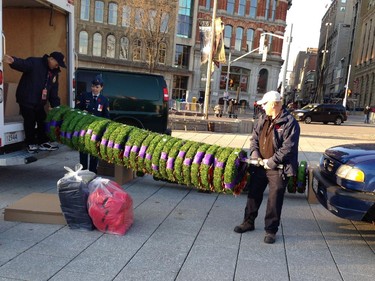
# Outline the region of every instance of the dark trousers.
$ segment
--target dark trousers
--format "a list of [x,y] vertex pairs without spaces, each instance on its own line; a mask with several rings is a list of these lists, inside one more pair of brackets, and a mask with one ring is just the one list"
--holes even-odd
[[[90,169],[88,170],[95,173],[97,173],[98,158],[94,156],[90,155],[86,153],[80,152],[80,165],[81,163],[83,167],[83,171],[84,170]],[[88,162],[89,160],[89,164]]]
[[254,222],[256,218],[263,199],[263,194],[268,184],[269,187],[269,191],[266,210],[265,221],[265,231],[271,233],[276,233],[279,226],[284,197],[288,180],[282,173],[280,170],[266,170],[262,167],[251,167],[250,172],[250,179],[247,187],[249,191],[245,211],[244,220]]
[[27,145],[34,144],[41,144],[48,141],[45,131],[45,125],[46,113],[43,107],[37,108],[30,108],[20,105],[20,112],[24,120],[25,142]]

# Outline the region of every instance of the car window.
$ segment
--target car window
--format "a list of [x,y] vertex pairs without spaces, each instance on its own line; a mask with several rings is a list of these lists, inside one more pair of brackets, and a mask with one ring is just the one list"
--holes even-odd
[[311,110],[315,108],[316,106],[317,105],[309,104],[305,106],[301,109],[306,110]]

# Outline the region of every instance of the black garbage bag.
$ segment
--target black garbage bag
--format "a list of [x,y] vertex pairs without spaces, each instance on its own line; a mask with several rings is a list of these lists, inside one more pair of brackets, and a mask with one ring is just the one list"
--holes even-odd
[[87,205],[87,201],[89,193],[88,188],[88,183],[97,176],[96,174],[87,170],[82,170],[82,164],[77,164],[74,171],[68,167],[64,167],[68,172],[57,183],[57,189],[62,212],[68,225],[72,229],[79,229],[94,230],[94,225],[88,213]]

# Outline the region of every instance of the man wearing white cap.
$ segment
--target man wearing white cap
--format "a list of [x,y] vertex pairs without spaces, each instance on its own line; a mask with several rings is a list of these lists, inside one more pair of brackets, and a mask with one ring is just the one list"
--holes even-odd
[[288,181],[288,177],[296,175],[298,167],[298,147],[300,132],[300,128],[298,123],[283,106],[280,94],[276,91],[270,91],[265,94],[261,100],[257,101],[257,104],[262,106],[265,112],[254,126],[250,147],[250,155],[251,159],[258,159],[262,166],[250,166],[250,180],[248,183],[248,196],[243,223],[233,228],[236,233],[242,233],[256,229],[254,223],[263,198],[263,194],[268,184],[269,191],[265,219],[265,233],[264,242],[270,244],[274,243],[280,222],[281,212],[285,193]]

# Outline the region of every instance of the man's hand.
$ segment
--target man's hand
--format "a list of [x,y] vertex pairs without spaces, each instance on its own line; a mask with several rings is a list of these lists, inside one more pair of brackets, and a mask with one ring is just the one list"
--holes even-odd
[[268,170],[271,169],[268,165],[268,159],[263,159],[262,162],[263,160],[263,165],[264,169]]
[[10,56],[5,54],[3,58],[3,62],[8,64],[12,64],[14,61],[13,57]]

